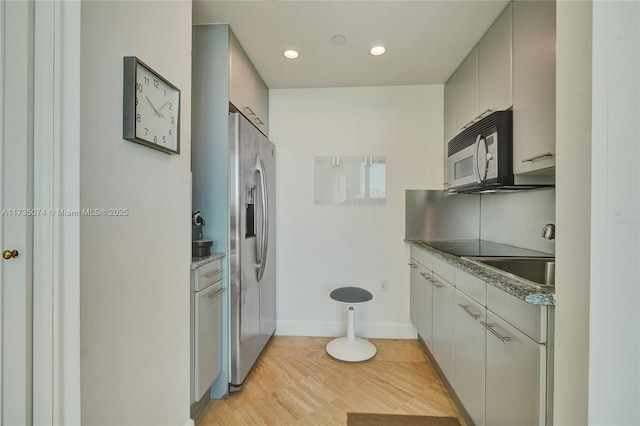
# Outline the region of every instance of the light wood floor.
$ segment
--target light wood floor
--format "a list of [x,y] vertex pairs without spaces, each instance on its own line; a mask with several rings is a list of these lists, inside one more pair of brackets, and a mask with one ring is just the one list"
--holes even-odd
[[349,363],[335,360],[326,353],[325,346],[332,338],[274,336],[246,380],[242,390],[235,392],[226,400],[211,401],[196,421],[196,426],[232,425],[346,425],[347,412],[358,412],[444,416],[457,417],[463,426],[464,421],[422,349],[416,340],[369,339],[376,345],[378,352],[373,359],[358,363]]

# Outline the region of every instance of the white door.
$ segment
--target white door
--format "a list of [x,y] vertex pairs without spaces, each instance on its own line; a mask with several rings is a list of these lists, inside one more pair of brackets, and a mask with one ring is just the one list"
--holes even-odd
[[454,349],[454,345],[455,288],[450,284],[446,280],[434,273],[432,277],[432,347],[431,351],[440,368],[451,385],[455,387],[453,374],[454,370],[453,360]]
[[485,403],[485,330],[479,321],[486,321],[486,311],[484,307],[466,296],[460,291],[456,289],[456,301],[454,323],[454,380],[456,393],[466,410],[476,426],[484,426]]
[[499,426],[541,426],[545,424],[546,418],[546,378],[544,374],[546,370],[546,350],[545,346],[534,341],[490,311],[487,311],[487,322],[496,334],[486,331],[486,419],[486,425]]
[[2,212],[0,219],[0,238],[3,257],[0,261],[1,291],[0,296],[0,338],[2,347],[1,358],[0,418],[3,425],[23,425],[32,423],[32,270],[31,243],[33,226],[32,213],[26,210],[32,207],[32,183],[33,111],[33,60],[32,56],[33,2],[19,1],[0,2],[0,99],[0,132],[2,136],[0,143],[0,208]]

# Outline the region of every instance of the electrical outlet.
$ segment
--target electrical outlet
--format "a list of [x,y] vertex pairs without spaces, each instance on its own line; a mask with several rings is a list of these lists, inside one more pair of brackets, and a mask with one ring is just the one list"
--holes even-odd
[[382,279],[380,282],[379,291],[382,292],[387,292],[388,290],[389,283],[388,279]]

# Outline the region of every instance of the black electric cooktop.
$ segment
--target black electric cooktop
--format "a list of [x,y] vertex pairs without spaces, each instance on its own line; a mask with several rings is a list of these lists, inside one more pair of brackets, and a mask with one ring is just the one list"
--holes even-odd
[[545,253],[492,242],[483,240],[451,240],[447,241],[422,241],[421,244],[426,245],[447,253],[459,256],[486,257],[553,257],[552,254]]

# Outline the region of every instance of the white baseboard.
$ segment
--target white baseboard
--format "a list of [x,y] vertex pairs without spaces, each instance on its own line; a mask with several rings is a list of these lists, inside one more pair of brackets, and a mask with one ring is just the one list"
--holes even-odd
[[[306,321],[278,320],[276,326],[276,335],[297,336],[312,336],[335,337],[346,335],[346,322],[316,321]],[[410,322],[405,323],[357,323],[356,335],[360,337],[369,338],[404,339],[417,339],[417,334],[416,329]]]
[[195,426],[195,423],[193,419],[189,419],[184,425],[185,426]]

